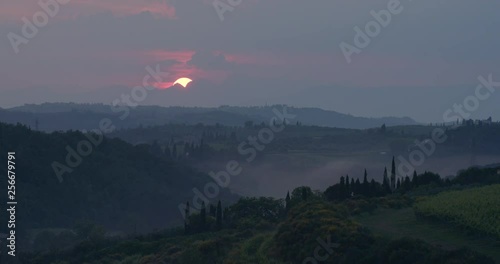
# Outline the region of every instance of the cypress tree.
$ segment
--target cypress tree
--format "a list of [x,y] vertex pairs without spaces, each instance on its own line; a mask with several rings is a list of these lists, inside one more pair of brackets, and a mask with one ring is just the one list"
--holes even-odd
[[349,195],[350,197],[353,193],[357,192],[356,191],[355,187],[356,189],[354,178],[351,178],[350,186],[350,190]]
[[391,170],[391,189],[394,190],[396,186],[395,187],[396,183],[396,176],[395,159],[393,155]]
[[383,181],[382,185],[384,193],[390,193],[391,191],[391,190],[388,177],[387,173],[387,169],[386,166],[384,170]]
[[172,153],[171,155],[173,159],[177,159],[178,155],[177,154],[177,147],[175,143],[173,146]]
[[201,138],[199,148],[199,157],[202,158],[204,157],[204,151],[205,147],[204,140],[205,139]]
[[377,184],[374,179],[371,179],[369,187],[368,195],[371,197],[373,197],[377,195]]
[[213,217],[216,217],[216,207],[214,205],[210,204],[209,209],[209,215]]
[[369,184],[367,178],[367,171],[365,168],[364,172],[363,185],[362,191],[363,189],[363,194],[367,196],[368,196],[369,192]]
[[226,224],[229,223],[229,208],[227,207],[225,207],[223,213],[223,220]]
[[418,185],[418,178],[416,170],[414,170],[412,180],[412,184],[413,188],[417,187]]
[[169,144],[167,144],[164,149],[164,154],[167,158],[171,158],[171,155],[170,148]]
[[290,208],[290,199],[291,201],[289,192],[288,190],[285,201],[285,211],[287,214]]
[[344,176],[341,176],[339,186],[340,184],[340,199],[344,199],[346,196],[347,190],[346,192],[345,180]]
[[404,190],[406,191],[411,189],[411,183],[410,179],[408,175],[406,175],[406,178],[405,176],[403,187],[404,185]]
[[345,195],[346,199],[348,197],[350,197],[351,192],[351,188],[349,180],[349,176],[347,174],[346,177],[346,182],[345,193],[346,191]]
[[188,218],[190,214],[190,205],[188,200],[186,203],[185,213],[185,217]]
[[396,189],[400,189],[401,185],[401,182],[399,176],[397,179]]
[[202,203],[202,207],[200,213],[200,227],[201,231],[205,231],[206,225],[206,208],[204,200]]
[[189,233],[189,222],[190,210],[190,206],[189,201],[187,201],[185,211],[185,216],[184,227],[184,231],[186,234]]
[[222,225],[222,209],[221,202],[219,199],[217,207],[216,222],[216,227],[219,231],[221,229]]
[[360,190],[362,189],[361,184],[359,180],[359,178],[357,178],[355,182],[355,189],[354,187],[355,194],[359,194],[363,191]]

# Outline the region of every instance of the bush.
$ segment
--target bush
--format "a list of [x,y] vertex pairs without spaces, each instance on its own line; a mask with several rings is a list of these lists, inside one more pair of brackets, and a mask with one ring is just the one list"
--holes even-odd
[[348,219],[346,213],[331,204],[316,201],[313,203],[302,203],[292,209],[287,218],[280,226],[274,238],[274,243],[279,257],[285,261],[290,261],[294,263],[302,263],[305,259],[314,255],[314,251],[320,244],[320,240],[336,244],[329,257],[324,263],[340,263],[346,260],[349,252],[357,252],[369,247],[373,240],[366,230],[356,223]]

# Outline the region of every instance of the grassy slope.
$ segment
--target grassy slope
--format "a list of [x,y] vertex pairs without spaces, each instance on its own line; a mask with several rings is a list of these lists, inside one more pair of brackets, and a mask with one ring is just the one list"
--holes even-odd
[[265,233],[258,234],[244,241],[237,246],[228,254],[228,258],[226,260],[227,263],[242,263],[240,264],[247,263],[272,264],[283,264],[283,262],[269,258],[268,252],[271,245],[274,232],[263,232]]
[[476,230],[485,234],[500,238],[500,184],[492,185],[464,190],[451,191],[438,194],[434,196],[425,197],[421,199],[415,204],[414,208],[418,214],[427,217],[434,219],[440,219],[444,221],[456,224],[471,230]]
[[414,212],[412,208],[405,208],[400,210],[390,209],[377,209],[373,215],[365,214],[355,217],[355,220],[367,227],[375,233],[392,238],[410,237],[420,239],[434,245],[439,245],[446,249],[454,249],[463,247],[467,247],[491,257],[498,263],[500,263],[500,243],[492,240],[478,237],[472,237],[455,228],[440,224],[431,223],[426,221],[417,221]]

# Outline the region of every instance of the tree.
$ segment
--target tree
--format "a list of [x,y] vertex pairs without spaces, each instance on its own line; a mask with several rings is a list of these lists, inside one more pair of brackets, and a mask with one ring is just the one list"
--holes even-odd
[[370,197],[371,197],[377,196],[377,182],[373,179],[371,179],[369,188],[369,192],[368,192]]
[[189,154],[191,152],[190,147],[188,142],[185,142],[184,147],[184,156],[185,156]]
[[420,185],[425,185],[433,183],[436,184],[442,184],[442,180],[439,174],[434,173],[425,171],[424,173],[418,176],[418,181]]
[[351,188],[349,180],[349,176],[347,174],[346,177],[346,181],[345,185],[346,183],[345,192],[345,198],[346,198],[350,197],[351,193]]
[[383,134],[387,133],[386,132],[386,124],[384,123],[381,127],[380,132]]
[[289,192],[288,190],[285,201],[285,211],[287,214],[290,208],[290,199],[291,201]]
[[222,209],[221,202],[219,199],[217,207],[216,220],[216,226],[217,230],[220,230],[222,226]]
[[205,157],[204,156],[205,145],[204,142],[204,138],[202,137],[200,141],[199,150],[198,156],[201,158]]
[[397,179],[396,189],[400,189],[401,187],[401,182],[399,176]]
[[223,213],[223,220],[227,225],[229,222],[229,208],[227,207],[225,207]]
[[338,194],[339,192],[338,198],[340,199],[344,199],[345,197],[346,192],[345,187],[346,189],[345,182],[345,177],[343,176],[341,176],[339,184],[339,189]]
[[[241,225],[247,228],[254,228],[256,224],[263,223],[279,223],[282,219],[284,208],[283,199],[279,199],[262,197],[257,198],[253,197],[251,198],[242,198],[230,207],[230,214],[229,219],[232,225],[237,226]],[[296,201],[300,204],[301,196],[301,186],[292,191],[291,196],[291,200],[294,207]]]
[[200,225],[201,231],[205,231],[206,221],[206,208],[204,200],[202,203],[202,207],[200,213]]
[[254,122],[252,121],[245,121],[244,126],[246,128],[252,128],[254,126]]
[[368,196],[369,188],[369,184],[367,178],[367,171],[365,168],[364,172],[364,176],[363,180],[362,191],[364,195]]
[[236,142],[237,140],[237,136],[235,131],[232,131],[230,135],[230,139],[232,142]]
[[363,191],[360,190],[362,190],[360,180],[359,182],[359,178],[357,178],[354,185],[355,186],[354,189],[355,194],[359,194]]
[[192,141],[189,145],[189,153],[191,153],[195,151],[196,149],[196,147],[194,143]]
[[418,187],[419,183],[418,185],[418,176],[416,170],[414,170],[412,178],[412,184],[413,188]]
[[396,176],[395,159],[393,155],[391,170],[391,190],[394,190],[396,187]]
[[404,188],[403,187],[404,191],[407,191],[411,189],[411,183],[410,179],[408,175],[407,174],[404,180],[404,183],[402,184]]
[[164,154],[168,159],[172,158],[172,154],[170,150],[170,146],[167,144],[164,149]]
[[308,195],[306,188],[303,188],[302,191],[302,199],[303,201],[307,201]]
[[391,191],[391,190],[388,177],[387,173],[387,169],[386,167],[384,168],[383,181],[382,185],[384,193],[390,193]]
[[178,155],[177,154],[177,147],[175,143],[173,146],[172,153],[172,155],[171,155],[173,159],[177,159]]
[[[291,201],[290,203],[291,207],[294,207],[295,205],[307,200],[309,200],[313,198],[314,194],[310,187],[306,186],[301,186],[296,188],[291,192],[290,197]],[[283,210],[285,206],[285,205],[283,200]]]
[[216,207],[214,205],[210,204],[209,209],[209,215],[213,217],[216,217]]
[[185,215],[184,230],[186,234],[189,233],[189,222],[190,210],[190,206],[189,201],[186,202]]

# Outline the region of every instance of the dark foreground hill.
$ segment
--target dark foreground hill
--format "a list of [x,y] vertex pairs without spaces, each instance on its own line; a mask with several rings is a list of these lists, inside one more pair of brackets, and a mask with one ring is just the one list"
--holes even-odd
[[[295,205],[285,207],[282,199],[278,200],[271,198],[246,198],[231,206],[222,221],[222,227],[217,228],[217,220],[208,215],[203,230],[184,232],[179,229],[126,239],[87,239],[71,249],[42,252],[20,256],[24,263],[129,263],[154,264],[198,264],[223,263],[252,264],[256,263],[275,264],[306,263],[351,263],[418,264],[422,263],[441,264],[445,263],[482,264],[494,264],[493,259],[466,248],[446,249],[412,238],[391,239],[374,234],[362,225],[350,219],[349,215],[373,202],[382,206],[382,200],[361,200],[350,202],[349,206],[327,203],[317,196],[312,194],[303,202],[300,193],[291,196]],[[389,204],[405,204],[407,199],[393,197],[383,203]],[[199,215],[193,215],[191,225],[198,223]]]
[[[35,228],[72,228],[80,221],[89,221],[104,226],[107,230],[127,232],[144,232],[181,223],[183,218],[178,205],[194,198],[193,188],[203,189],[206,184],[214,181],[206,174],[198,172],[182,164],[152,155],[149,145],[133,146],[121,140],[104,138],[98,146],[92,145],[92,151],[86,156],[81,156],[81,164],[74,166],[67,163],[67,155],[73,150],[86,149],[88,137],[80,132],[57,132],[50,134],[34,131],[22,125],[8,125],[0,123],[0,159],[5,166],[0,167],[0,174],[7,176],[7,152],[15,152],[15,193],[18,204],[16,210],[19,230],[27,230]],[[228,202],[235,197],[223,188],[215,199]],[[69,170],[58,178],[53,168],[54,162],[58,162],[60,171],[66,166]],[[2,195],[1,203],[5,205],[7,196]],[[6,223],[5,214],[1,214],[1,222]],[[71,162],[79,159],[72,155]],[[3,224],[0,233],[5,233]]]

